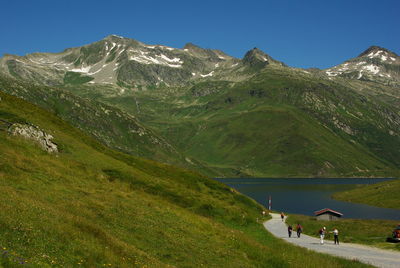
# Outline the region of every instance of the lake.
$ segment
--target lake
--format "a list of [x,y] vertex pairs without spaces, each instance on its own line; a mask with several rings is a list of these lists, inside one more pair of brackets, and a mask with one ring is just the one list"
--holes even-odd
[[250,197],[258,202],[268,208],[268,199],[271,195],[272,203],[272,210],[312,216],[314,212],[324,208],[329,208],[335,210],[344,214],[343,218],[376,219],[383,219],[400,220],[400,209],[392,209],[380,208],[368,205],[345,202],[332,199],[331,195],[335,192],[353,189],[361,184],[370,184],[380,182],[388,179],[364,179],[360,178],[322,179],[274,179],[252,178],[244,178],[239,179],[215,179],[229,186]]

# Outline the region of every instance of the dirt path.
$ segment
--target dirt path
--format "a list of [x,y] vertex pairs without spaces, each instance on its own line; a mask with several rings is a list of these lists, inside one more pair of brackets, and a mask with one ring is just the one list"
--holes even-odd
[[293,244],[319,252],[337,256],[349,259],[356,259],[364,263],[370,264],[378,267],[393,268],[400,268],[400,252],[379,249],[363,245],[346,243],[340,243],[340,245],[336,245],[331,241],[325,241],[324,245],[321,245],[319,239],[302,234],[298,239],[295,232],[293,232],[292,237],[288,238],[287,226],[281,219],[279,214],[271,214],[272,218],[271,220],[264,222],[264,227],[275,236]]

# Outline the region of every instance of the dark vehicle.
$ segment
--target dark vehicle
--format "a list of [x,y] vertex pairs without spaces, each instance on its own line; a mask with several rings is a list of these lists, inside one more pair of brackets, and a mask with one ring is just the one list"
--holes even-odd
[[393,230],[392,237],[387,237],[387,242],[392,242],[396,243],[400,242],[400,225],[399,225]]

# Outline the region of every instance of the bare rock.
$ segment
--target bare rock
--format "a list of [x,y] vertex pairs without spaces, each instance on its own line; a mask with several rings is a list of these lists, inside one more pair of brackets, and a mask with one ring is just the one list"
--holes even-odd
[[25,124],[14,123],[8,128],[8,132],[12,135],[17,136],[21,136],[27,139],[32,140],[38,143],[43,149],[49,153],[57,153],[58,149],[57,145],[53,142],[52,143],[53,136],[45,132],[37,127],[37,126]]

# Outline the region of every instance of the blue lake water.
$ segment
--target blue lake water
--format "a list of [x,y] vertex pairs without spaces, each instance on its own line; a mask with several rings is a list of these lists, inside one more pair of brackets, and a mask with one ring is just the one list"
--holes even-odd
[[332,199],[331,195],[335,192],[353,189],[358,185],[375,183],[383,181],[387,179],[355,179],[351,178],[347,179],[282,179],[240,178],[242,179],[215,179],[229,186],[250,197],[258,202],[268,208],[268,199],[271,195],[272,203],[272,210],[305,215],[314,215],[314,212],[324,208],[329,208],[335,210],[344,214],[342,218],[377,219],[385,219],[400,220],[400,209],[392,209],[380,208],[368,205],[345,202]]

